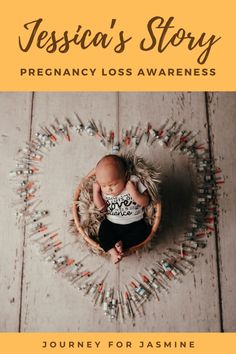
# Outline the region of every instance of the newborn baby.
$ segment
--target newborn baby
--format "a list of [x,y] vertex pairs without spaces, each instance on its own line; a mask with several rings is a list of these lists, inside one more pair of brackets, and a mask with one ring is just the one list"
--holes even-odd
[[98,234],[100,245],[104,250],[110,254],[113,263],[117,263],[122,259],[123,251],[144,241],[149,235],[151,228],[144,220],[143,215],[143,210],[149,203],[149,196],[144,185],[142,184],[137,176],[132,175],[128,178],[126,163],[122,157],[115,155],[107,155],[100,160],[96,167],[96,181],[93,185],[93,199],[96,207],[101,211],[106,211],[106,217],[101,223]]

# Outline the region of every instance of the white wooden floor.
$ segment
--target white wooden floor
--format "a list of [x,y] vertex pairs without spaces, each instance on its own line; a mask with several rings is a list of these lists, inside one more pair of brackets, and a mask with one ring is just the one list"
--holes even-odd
[[[194,331],[201,332],[236,331],[236,304],[235,300],[236,282],[236,217],[235,213],[236,199],[236,190],[234,178],[236,174],[235,133],[236,93],[70,93],[0,93],[0,151],[1,155],[0,164],[1,185],[0,190],[0,243],[1,247],[0,268],[0,331],[40,332],[45,331],[73,332],[80,331],[113,331],[117,332],[132,331],[173,331],[182,332]],[[109,130],[113,129],[119,135],[123,129],[139,123],[143,125],[150,121],[157,128],[167,117],[178,122],[183,121],[187,130],[200,131],[199,139],[209,143],[209,149],[223,171],[226,180],[218,199],[220,210],[216,234],[209,239],[208,244],[201,257],[197,259],[193,273],[188,273],[181,284],[177,282],[171,287],[170,294],[162,296],[160,302],[150,301],[145,307],[146,315],[132,323],[109,322],[104,316],[100,308],[93,308],[87,298],[83,296],[52,270],[51,264],[46,263],[38,253],[36,248],[26,237],[27,227],[19,230],[15,224],[14,205],[16,200],[14,191],[16,187],[9,177],[9,171],[14,168],[18,150],[38,130],[40,125],[50,125],[56,116],[61,122],[67,117],[73,119],[76,111],[85,122],[91,119],[99,121]],[[192,192],[191,173],[188,160],[175,153],[159,148],[141,145],[137,153],[161,165],[163,184],[163,202],[164,206],[163,225],[154,248],[148,253],[142,253],[125,258],[117,267],[111,266],[110,262],[96,255],[90,258],[91,269],[95,269],[103,263],[103,272],[110,270],[108,280],[121,286],[130,275],[134,275],[165,249],[173,245],[173,241],[183,234],[190,216],[190,208]],[[61,144],[43,160],[43,172],[38,177],[43,204],[50,210],[50,222],[55,227],[59,227],[66,242],[72,242],[73,237],[68,230],[71,202],[74,189],[80,180],[95,164],[98,159],[107,152],[94,138],[84,137]],[[76,247],[76,252],[85,252]]]

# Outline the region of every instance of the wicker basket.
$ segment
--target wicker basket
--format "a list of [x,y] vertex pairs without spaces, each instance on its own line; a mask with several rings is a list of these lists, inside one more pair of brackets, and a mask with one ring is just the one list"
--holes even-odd
[[[80,218],[79,214],[78,213],[77,206],[81,191],[85,182],[89,179],[95,175],[95,169],[93,169],[83,180],[79,185],[76,190],[74,196],[72,209],[75,225],[79,233],[85,240],[91,248],[100,253],[104,253],[105,254],[104,250],[100,247],[100,245],[86,233],[81,225]],[[126,251],[126,254],[130,254],[142,248],[152,239],[158,228],[160,223],[161,215],[161,203],[160,201],[155,204],[155,211],[154,220],[152,224],[152,228],[149,235],[148,236],[143,242],[132,247]]]

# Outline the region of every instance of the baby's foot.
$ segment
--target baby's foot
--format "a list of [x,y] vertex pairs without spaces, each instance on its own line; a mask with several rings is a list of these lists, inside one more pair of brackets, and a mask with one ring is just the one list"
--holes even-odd
[[122,241],[118,241],[115,245],[116,251],[117,249],[118,254],[123,255],[123,245]]
[[108,251],[111,256],[111,259],[113,264],[117,264],[122,258],[122,257],[117,251],[115,247],[113,248]]

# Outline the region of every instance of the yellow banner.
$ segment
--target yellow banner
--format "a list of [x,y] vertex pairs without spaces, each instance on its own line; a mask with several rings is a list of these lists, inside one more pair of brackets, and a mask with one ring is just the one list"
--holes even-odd
[[65,2],[42,0],[38,2],[23,0],[13,3],[6,0],[1,7],[1,39],[0,90],[42,90],[81,91],[94,90],[100,91],[135,90],[148,91],[181,90],[236,90],[236,78],[235,69],[236,55],[234,33],[235,0],[224,1],[200,0],[192,2],[186,0],[174,1],[164,1],[148,0],[144,2],[121,0],[114,2],[105,0],[84,2],[86,1],[70,0]]
[[7,333],[5,334],[0,334],[0,352],[6,354],[11,354],[16,353],[21,354],[42,354],[75,353],[97,353],[118,354],[116,353],[142,354],[146,353],[175,354],[183,353],[190,354],[211,354],[209,353],[220,354],[225,353],[230,354],[234,354],[236,350],[236,333],[139,333],[20,333]]

